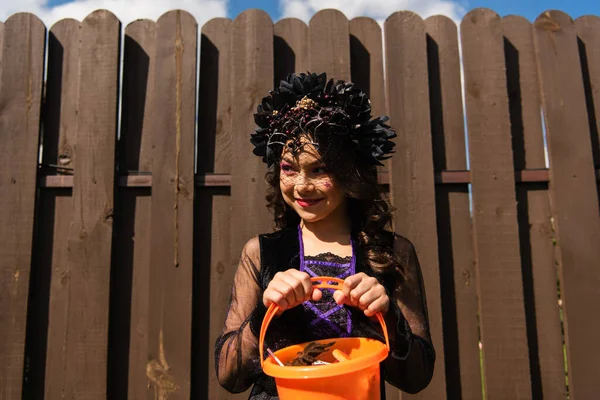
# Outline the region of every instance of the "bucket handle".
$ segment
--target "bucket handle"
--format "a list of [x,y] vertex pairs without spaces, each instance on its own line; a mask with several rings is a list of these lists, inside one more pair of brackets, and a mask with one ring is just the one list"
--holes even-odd
[[[259,338],[259,349],[261,364],[262,368],[264,365],[264,340],[268,326],[275,315],[278,311],[280,307],[273,303],[269,306],[262,323]],[[313,288],[322,289],[341,289],[344,282],[342,279],[331,277],[312,277],[311,281],[313,284]],[[383,334],[385,339],[386,346],[389,353],[390,347],[386,323],[380,311],[375,314],[382,327]]]

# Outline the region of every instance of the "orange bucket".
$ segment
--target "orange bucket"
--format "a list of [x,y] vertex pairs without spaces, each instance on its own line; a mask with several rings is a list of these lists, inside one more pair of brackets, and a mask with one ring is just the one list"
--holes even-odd
[[[280,366],[273,357],[269,357],[265,360],[263,354],[265,334],[270,323],[279,308],[276,304],[271,304],[266,313],[261,328],[259,340],[259,349],[262,368],[265,374],[275,378],[278,393],[280,400],[298,400],[302,399],[329,400],[380,400],[380,375],[379,364],[389,355],[389,341],[386,324],[380,312],[376,315],[382,327],[386,343],[370,338],[337,338],[327,339],[295,345],[278,350],[274,354],[283,364],[297,357],[299,352],[303,351],[309,343],[333,344],[318,356],[318,360],[330,364],[322,365],[298,366]],[[311,279],[315,288],[324,289],[340,289],[344,283],[341,279],[328,277],[315,277]],[[335,349],[337,358],[333,356]]]

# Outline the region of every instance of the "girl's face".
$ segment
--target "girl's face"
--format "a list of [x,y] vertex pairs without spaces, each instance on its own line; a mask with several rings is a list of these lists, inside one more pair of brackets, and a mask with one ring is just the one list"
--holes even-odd
[[345,203],[345,193],[342,187],[334,181],[333,177],[329,174],[324,164],[321,160],[317,149],[311,143],[305,143],[294,155],[286,149],[283,153],[280,168],[280,188],[285,202],[306,222],[310,223],[317,222],[326,218],[332,214]]

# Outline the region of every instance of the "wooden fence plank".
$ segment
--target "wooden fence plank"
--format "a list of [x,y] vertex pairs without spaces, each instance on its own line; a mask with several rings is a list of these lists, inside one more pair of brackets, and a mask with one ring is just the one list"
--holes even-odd
[[[109,398],[119,398],[142,399],[148,397],[148,379],[146,375],[146,367],[148,360],[148,328],[150,289],[150,272],[151,198],[149,188],[118,188],[117,207],[115,218],[115,244],[111,282],[110,340],[112,344],[109,362]],[[148,20],[138,20],[125,27],[122,97],[122,122],[117,163],[120,171],[152,171],[152,133],[152,104],[156,100],[154,96],[155,51],[156,43],[156,22]]]
[[[577,19],[575,23],[578,35],[578,42],[584,82],[584,89],[586,93],[586,97],[588,116],[592,145],[592,151],[595,167],[598,172],[598,179],[600,179],[600,124],[599,120],[600,116],[600,16],[594,16],[588,15]],[[600,205],[600,183],[597,183],[598,191],[598,200]]]
[[22,13],[10,17],[4,25],[3,62],[0,78],[0,128],[0,222],[0,338],[0,399],[20,399],[22,393],[28,300],[34,224],[34,215],[40,122],[40,108],[44,70],[45,29],[43,24],[35,15]]
[[237,161],[231,165],[232,174],[231,203],[231,219],[237,223],[231,226],[230,238],[231,250],[231,261],[230,268],[236,269],[239,261],[241,252],[246,242],[255,235],[272,230],[272,217],[265,206],[265,196],[267,185],[264,180],[266,166],[259,157],[252,154],[252,147],[248,142],[254,126],[253,114],[261,100],[272,89],[273,77],[273,45],[272,47],[273,27],[271,19],[265,12],[258,10],[248,10],[238,16],[232,23],[231,49],[232,55],[230,87],[232,95],[231,101],[232,107],[231,123],[232,141],[232,159]]
[[[268,14],[259,10],[248,10],[238,16],[233,22],[231,29],[230,95],[231,119],[231,159],[236,161],[230,164],[231,176],[230,221],[236,221],[230,227],[229,239],[230,249],[230,261],[224,265],[225,269],[232,270],[228,274],[234,273],[238,266],[242,249],[247,241],[255,235],[272,231],[272,217],[265,205],[265,197],[267,186],[264,178],[266,166],[259,157],[252,154],[252,146],[249,142],[249,138],[255,126],[253,115],[262,98],[273,88],[274,74],[274,57],[272,44],[274,32],[273,24]],[[227,287],[231,289],[232,280]]]
[[[436,187],[436,207],[438,219],[439,255],[443,311],[447,394],[449,398],[482,399],[479,349],[478,345],[479,337],[477,317],[477,298],[468,185],[454,185],[444,185]],[[456,23],[444,16],[433,16],[425,21],[429,65],[430,105],[434,162],[436,174],[447,170],[458,171],[467,169],[459,49]]]
[[531,398],[531,391],[519,247],[513,161],[505,68],[503,40],[499,16],[489,9],[476,9],[466,15],[461,25],[465,75],[467,116],[472,185],[476,264],[479,283],[480,325],[482,339],[486,398],[491,399],[507,397],[524,399]]
[[[372,116],[379,116],[386,115],[384,80],[383,57],[382,30],[381,27],[374,19],[365,17],[358,17],[351,20],[349,24],[350,40],[350,47],[351,81],[368,94],[370,98],[372,107]],[[378,167],[379,173],[389,170],[390,160],[383,160],[383,167]]]
[[551,178],[550,190],[561,260],[559,271],[561,276],[561,294],[564,304],[564,314],[568,364],[569,392],[572,399],[594,398],[600,379],[600,369],[595,365],[600,356],[600,345],[594,335],[600,328],[600,320],[589,315],[600,315],[600,302],[590,300],[600,296],[600,271],[597,267],[600,259],[600,222],[597,190],[595,184],[590,130],[586,113],[585,94],[579,56],[575,27],[570,17],[561,12],[549,11],[544,13],[535,21],[534,37],[542,88],[542,98],[546,125]]
[[336,80],[351,80],[350,63],[349,23],[345,15],[337,10],[327,9],[318,12],[312,17],[309,24],[310,32],[310,59],[311,71],[319,74],[325,72],[327,75],[328,79],[333,78]]
[[63,397],[80,398],[106,397],[106,373],[108,336],[110,263],[111,259],[114,205],[114,163],[116,132],[120,23],[114,15],[107,11],[98,11],[88,15],[81,25],[80,80],[76,152],[77,170],[74,179],[72,220],[68,244],[68,272],[69,288],[68,321],[65,343],[65,370],[63,380]]
[[[199,327],[203,329],[202,353],[206,356],[201,360],[204,364],[204,375],[196,378],[194,392],[198,391],[194,398],[224,399],[247,398],[247,394],[233,395],[222,389],[216,377],[214,358],[214,346],[217,338],[222,332],[225,317],[229,303],[230,291],[235,269],[230,267],[230,227],[231,201],[229,188],[203,188],[198,191],[197,220],[196,227],[199,243],[196,247],[211,250],[199,252],[196,261],[201,276],[194,279],[200,283],[194,290],[197,299],[194,304],[194,316]],[[227,174],[231,172],[231,99],[230,95],[231,51],[231,31],[232,21],[224,18],[218,18],[210,21],[202,27],[199,93],[198,171]],[[207,313],[211,317],[207,325]]]
[[309,27],[302,21],[295,18],[286,18],[277,22],[274,26],[274,73],[275,77],[274,82],[274,87],[278,87],[280,80],[284,79],[287,75],[294,72],[299,73],[309,71],[310,67],[309,48]]
[[[35,298],[35,311],[30,309],[31,317],[28,331],[30,348],[27,355],[33,360],[31,375],[27,380],[25,398],[61,398],[65,367],[64,343],[68,324],[69,293],[68,242],[73,206],[71,191],[44,190],[39,196],[38,219],[40,225],[36,239],[40,250],[36,252],[32,280],[32,304]],[[48,45],[48,67],[44,111],[44,119],[42,165],[57,165],[68,168],[75,168],[75,147],[77,131],[77,115],[79,92],[80,35],[81,22],[69,19],[57,22],[50,30]],[[43,166],[42,174],[55,174],[57,170]]]
[[4,23],[0,21],[0,75],[1,77],[2,69],[2,51],[4,32]]
[[151,206],[150,293],[147,371],[149,385],[157,398],[182,399],[190,397],[190,383],[193,256],[194,147],[196,99],[197,23],[190,14],[177,10],[164,14],[157,22],[154,91],[161,96],[153,102],[152,111],[152,148],[155,152],[152,156],[153,183]]
[[[558,304],[557,283],[557,273],[553,248],[549,198],[546,184],[517,184],[517,197],[521,255],[523,274],[524,294],[529,350],[532,392],[533,398],[556,399],[564,399],[565,379],[563,341]],[[504,47],[506,62],[509,103],[515,170],[545,168],[544,143],[540,111],[541,104],[531,22],[522,17],[510,16],[502,19],[501,24],[504,36]]]
[[417,397],[431,399],[442,399],[446,397],[440,290],[437,244],[437,237],[433,161],[429,107],[426,39],[424,21],[412,12],[397,12],[387,19],[385,24],[386,58],[386,70],[395,72],[387,76],[387,99],[392,126],[399,132],[397,142],[397,151],[391,162],[392,169],[391,188],[393,203],[397,210],[395,224],[396,233],[406,236],[414,243],[421,263],[426,291],[431,333],[437,356],[434,376],[429,386],[417,396],[402,395],[402,398]]

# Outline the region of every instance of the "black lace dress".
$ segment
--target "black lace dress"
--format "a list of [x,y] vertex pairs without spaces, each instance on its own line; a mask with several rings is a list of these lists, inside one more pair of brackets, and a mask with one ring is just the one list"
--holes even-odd
[[[304,258],[302,241],[295,229],[286,229],[271,234],[261,235],[250,240],[245,246],[234,280],[230,305],[227,315],[223,332],[215,344],[215,359],[216,373],[221,385],[230,392],[242,392],[252,387],[250,400],[278,399],[274,379],[265,375],[260,366],[258,346],[258,334],[266,310],[262,302],[262,295],[275,273],[292,268],[303,270],[312,276],[336,276],[342,279],[357,272],[374,275],[364,262],[360,249],[354,246],[353,257],[342,258],[329,253]],[[378,277],[389,293],[394,293],[386,319],[391,348],[390,356],[381,364],[382,385],[381,398],[385,399],[384,380],[406,392],[415,393],[427,386],[433,374],[435,355],[429,332],[425,296],[419,264],[414,248],[407,239],[390,234],[396,253],[405,266],[406,273],[399,292],[382,277]],[[274,351],[295,344],[332,337],[369,337],[384,341],[379,323],[366,317],[360,310],[345,306],[337,306],[330,290],[324,290],[322,299],[318,302],[308,302],[287,311],[271,322],[265,338],[265,346]]]

